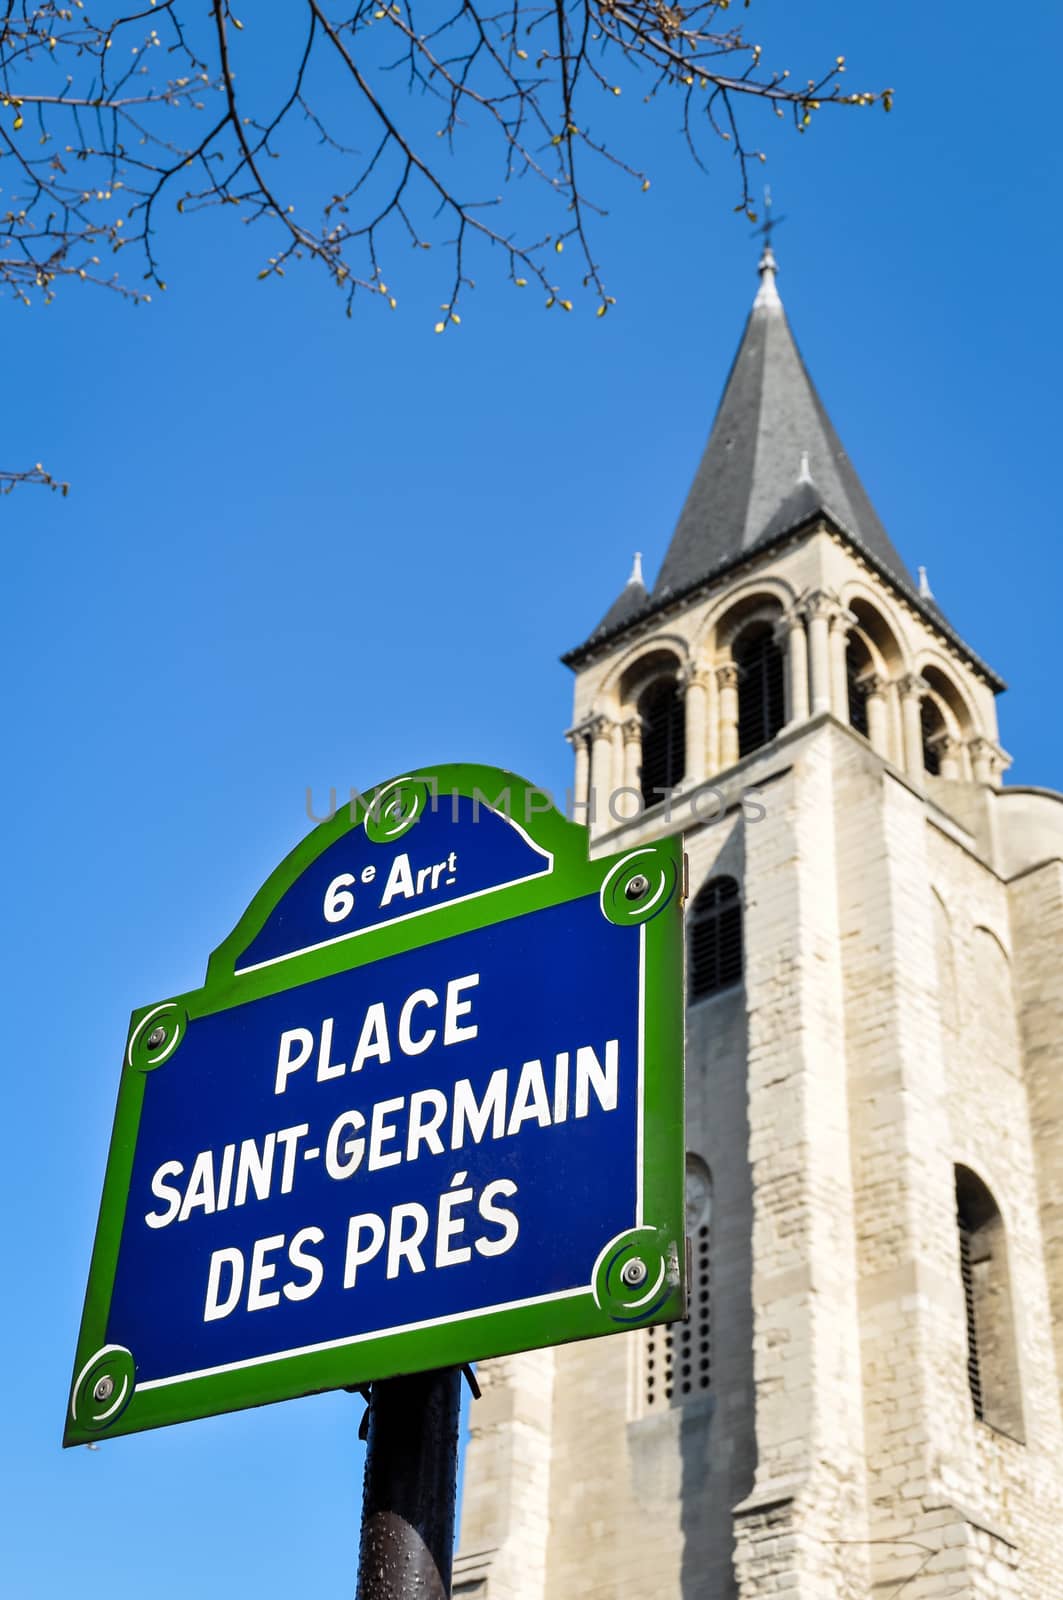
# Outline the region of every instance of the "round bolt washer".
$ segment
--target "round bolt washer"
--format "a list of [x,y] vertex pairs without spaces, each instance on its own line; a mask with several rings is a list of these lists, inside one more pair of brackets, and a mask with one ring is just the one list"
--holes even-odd
[[160,1025],[152,1029],[147,1038],[147,1044],[149,1048],[157,1048],[165,1042],[167,1036],[166,1029]]
[[98,1401],[103,1402],[111,1398],[115,1386],[113,1378],[108,1375],[104,1375],[97,1381],[93,1391],[94,1398]]
[[620,1274],[621,1281],[629,1288],[637,1288],[647,1279],[648,1271],[645,1262],[640,1258],[634,1257],[622,1267]]
[[631,900],[635,900],[643,898],[650,888],[649,879],[643,874],[635,874],[626,886],[624,892],[626,897]]

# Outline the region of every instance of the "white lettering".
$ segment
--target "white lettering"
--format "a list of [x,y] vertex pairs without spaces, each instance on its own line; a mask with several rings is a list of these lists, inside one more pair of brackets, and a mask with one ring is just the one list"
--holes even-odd
[[459,1026],[458,1019],[468,1014],[472,1008],[472,1000],[461,1000],[463,990],[478,985],[480,980],[479,972],[464,977],[451,980],[447,985],[444,1024],[444,1045],[451,1045],[477,1036],[478,1027],[475,1023],[465,1027]]
[[[385,1240],[386,1228],[382,1218],[375,1214],[367,1213],[349,1218],[344,1273],[344,1289],[356,1287],[357,1269],[372,1260],[379,1252]],[[367,1231],[369,1235],[368,1243],[361,1245],[361,1237]]]
[[263,1292],[262,1284],[275,1276],[277,1268],[275,1263],[267,1263],[266,1256],[282,1248],[284,1244],[284,1234],[257,1240],[252,1247],[252,1258],[248,1281],[247,1310],[251,1312],[276,1306],[280,1300],[280,1292],[275,1290]]
[[[429,1224],[429,1215],[426,1208],[415,1202],[395,1206],[391,1213],[388,1243],[386,1277],[391,1280],[398,1275],[401,1262],[404,1258],[415,1273],[423,1272],[426,1266],[418,1248],[427,1235]],[[408,1220],[413,1222],[413,1228],[409,1236],[404,1236],[403,1225]]]
[[393,862],[388,876],[380,903],[381,908],[386,907],[392,899],[401,894],[405,898],[414,898],[415,891],[409,859],[407,853],[399,853]]
[[[430,1089],[415,1092],[410,1098],[406,1160],[411,1161],[418,1157],[420,1143],[426,1143],[433,1154],[442,1154],[444,1150],[443,1142],[437,1131],[446,1116],[447,1102],[445,1094],[438,1090]],[[430,1108],[426,1117],[424,1113],[426,1108]]]
[[325,1165],[328,1176],[339,1181],[348,1178],[358,1170],[364,1154],[365,1141],[360,1138],[347,1137],[341,1147],[340,1142],[347,1127],[354,1131],[364,1128],[365,1124],[364,1116],[355,1109],[344,1113],[334,1121],[328,1133],[325,1149]]
[[469,1261],[472,1255],[471,1246],[451,1247],[450,1240],[465,1232],[466,1218],[454,1219],[452,1213],[456,1207],[468,1204],[472,1200],[474,1191],[471,1187],[455,1188],[466,1180],[467,1173],[459,1172],[451,1181],[451,1188],[440,1197],[435,1256],[435,1267],[440,1268]]
[[354,896],[350,891],[350,886],[355,884],[355,876],[349,873],[344,873],[339,875],[330,882],[325,893],[323,907],[323,914],[326,921],[331,924],[336,924],[346,919],[354,908],[355,902]]
[[313,1034],[307,1028],[296,1028],[282,1032],[280,1037],[274,1089],[275,1095],[285,1092],[287,1078],[295,1071],[304,1066],[311,1054],[314,1043]]
[[418,1006],[433,1007],[439,1004],[438,996],[430,989],[425,988],[416,990],[405,1002],[400,1013],[398,1032],[399,1049],[406,1055],[418,1055],[428,1049],[436,1037],[436,1028],[428,1028],[416,1041],[412,1038],[410,1029],[411,1017],[414,1008]]
[[306,1252],[303,1247],[306,1243],[321,1244],[325,1236],[320,1228],[311,1226],[299,1230],[293,1238],[288,1250],[289,1259],[293,1267],[308,1272],[307,1283],[299,1284],[289,1281],[283,1285],[283,1293],[290,1301],[300,1301],[310,1298],[322,1284],[324,1272],[323,1265],[319,1258]]
[[601,1066],[593,1049],[589,1046],[580,1047],[576,1053],[575,1117],[580,1118],[588,1114],[590,1092],[592,1088],[603,1110],[608,1111],[616,1109],[618,1097],[618,1040],[608,1040],[605,1046],[605,1068]]
[[346,1070],[346,1064],[342,1062],[335,1062],[331,1060],[334,1023],[334,1018],[330,1017],[324,1020],[322,1024],[317,1073],[317,1082],[324,1081],[342,1076]]
[[501,1224],[503,1229],[502,1237],[493,1240],[483,1235],[474,1241],[477,1252],[487,1257],[503,1254],[511,1248],[519,1234],[519,1223],[515,1213],[493,1204],[495,1195],[513,1197],[518,1192],[516,1183],[509,1179],[500,1179],[488,1185],[481,1195],[478,1208],[480,1215],[485,1221]]
[[[213,1252],[210,1259],[204,1316],[204,1322],[226,1318],[235,1308],[241,1296],[244,1276],[244,1264],[242,1252],[236,1248],[223,1248]],[[227,1265],[232,1275],[228,1295],[222,1300],[219,1295],[222,1271]]]
[[179,1177],[184,1170],[182,1162],[172,1160],[161,1165],[152,1178],[151,1193],[157,1198],[167,1202],[167,1210],[163,1212],[152,1211],[145,1215],[145,1221],[149,1227],[156,1229],[166,1226],[176,1216],[181,1204],[181,1191],[164,1181],[168,1176]]
[[374,1105],[371,1123],[367,1169],[371,1171],[393,1166],[401,1162],[402,1156],[401,1150],[397,1150],[382,1155],[382,1146],[395,1138],[397,1130],[394,1123],[388,1123],[384,1120],[390,1113],[400,1110],[406,1102],[404,1096],[378,1102]]
[[221,1211],[229,1206],[236,1148],[235,1144],[230,1143],[224,1146],[218,1189],[217,1209]]
[[309,1133],[309,1124],[303,1123],[277,1132],[276,1141],[284,1147],[282,1174],[280,1192],[286,1194],[290,1193],[293,1185],[294,1174],[298,1143],[300,1139]]
[[518,1131],[524,1122],[534,1119],[540,1127],[549,1126],[551,1121],[550,1104],[541,1061],[532,1059],[523,1065],[513,1101],[507,1132],[510,1136]]
[[474,1144],[480,1144],[490,1119],[492,1126],[492,1138],[497,1139],[504,1135],[508,1069],[501,1068],[492,1073],[482,1100],[478,1106],[470,1079],[459,1080],[454,1086],[451,1149],[459,1149],[464,1145],[466,1126]]
[[555,1080],[554,1089],[553,1120],[555,1124],[562,1123],[567,1119],[568,1107],[569,1053],[565,1051],[557,1054],[555,1058]]
[[213,1155],[209,1150],[198,1154],[195,1160],[178,1219],[179,1223],[187,1220],[193,1209],[202,1208],[207,1216],[215,1212],[215,1194],[213,1164]]
[[261,1200],[268,1198],[271,1183],[273,1159],[275,1150],[276,1136],[271,1133],[265,1136],[261,1156],[254,1139],[246,1139],[240,1144],[234,1205],[240,1207],[246,1202],[249,1181],[257,1198]]
[[388,1064],[391,1058],[386,1016],[383,1002],[378,1002],[371,1005],[367,1010],[351,1066],[352,1072],[361,1070],[365,1060],[374,1055],[382,1064]]

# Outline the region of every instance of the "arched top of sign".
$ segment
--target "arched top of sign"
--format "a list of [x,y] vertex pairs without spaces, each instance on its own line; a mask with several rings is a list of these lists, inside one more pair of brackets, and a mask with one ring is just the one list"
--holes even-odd
[[560,818],[546,794],[501,769],[463,766],[392,780],[359,797],[317,828],[271,876],[234,932],[212,959],[212,971],[226,970],[238,977],[393,924],[432,915],[436,911],[549,876],[574,847],[585,862],[583,832]]

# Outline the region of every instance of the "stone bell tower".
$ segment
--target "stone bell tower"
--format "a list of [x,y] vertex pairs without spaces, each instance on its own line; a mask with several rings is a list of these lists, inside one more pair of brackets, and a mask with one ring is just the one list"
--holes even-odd
[[473,1600],[798,1600],[1063,1599],[1063,1425],[1063,1062],[1063,795],[1005,785],[994,698],[1004,685],[943,616],[922,573],[914,580],[877,516],[804,367],[779,298],[771,247],[760,260],[760,286],[678,526],[652,591],[638,568],[592,635],[564,658],[575,674],[576,799],[593,807],[593,845],[608,852],[681,829],[690,863],[687,994],[689,1316],[685,1323],[481,1364],[482,1399],[472,1409],[455,1593]]

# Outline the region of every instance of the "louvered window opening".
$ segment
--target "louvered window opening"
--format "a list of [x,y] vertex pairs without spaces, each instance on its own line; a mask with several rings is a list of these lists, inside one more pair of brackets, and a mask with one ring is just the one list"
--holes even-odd
[[739,671],[738,699],[739,703],[738,728],[739,755],[743,756],[771,741],[785,722],[785,698],[783,657],[768,628],[739,642],[733,656]]
[[940,775],[940,757],[937,748],[931,743],[932,739],[942,731],[940,715],[932,702],[924,698],[921,704],[921,723],[924,769],[930,775]]
[[708,881],[696,897],[689,918],[688,998],[692,1003],[741,981],[743,968],[742,912],[737,881],[728,876]]
[[848,693],[848,709],[850,725],[865,737],[869,737],[867,706],[868,690],[860,681],[861,674],[864,669],[861,663],[855,660],[851,648],[847,654],[846,662]]
[[640,699],[639,708],[643,723],[640,783],[643,802],[647,807],[660,803],[665,792],[675,787],[683,777],[685,769],[685,725],[684,704],[674,679],[665,679],[651,685]]
[[961,1212],[957,1220],[959,1237],[961,1273],[966,1319],[967,1341],[967,1373],[975,1416],[980,1420],[984,1420],[985,1412],[978,1343],[971,1248],[971,1230]]
[[644,1395],[647,1412],[687,1403],[711,1388],[710,1225],[700,1226],[691,1247],[691,1284],[688,1316],[679,1324],[648,1330],[646,1337]]

